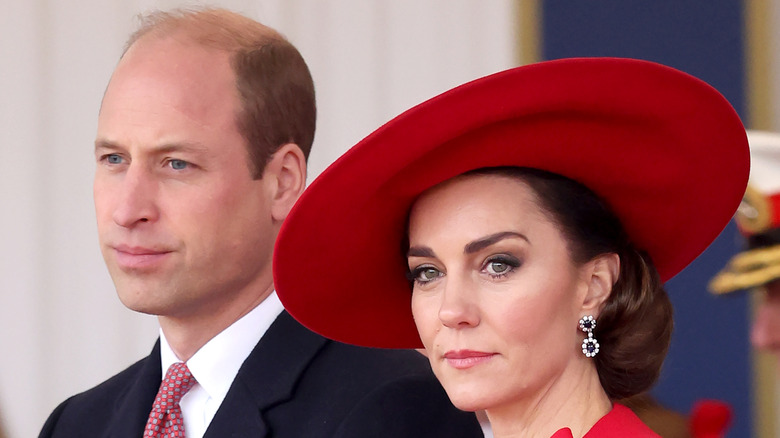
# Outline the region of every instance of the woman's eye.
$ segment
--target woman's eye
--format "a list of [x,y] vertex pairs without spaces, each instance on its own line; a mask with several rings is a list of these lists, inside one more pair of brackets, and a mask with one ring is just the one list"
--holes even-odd
[[497,275],[504,274],[510,270],[510,266],[504,262],[498,261],[492,261],[487,264],[487,270],[490,274]]
[[501,277],[508,274],[520,266],[520,261],[516,257],[505,255],[494,257],[486,261],[483,270],[493,277]]
[[430,282],[443,275],[443,273],[437,269],[433,267],[427,266],[417,268],[412,271],[410,276],[413,281],[421,284]]

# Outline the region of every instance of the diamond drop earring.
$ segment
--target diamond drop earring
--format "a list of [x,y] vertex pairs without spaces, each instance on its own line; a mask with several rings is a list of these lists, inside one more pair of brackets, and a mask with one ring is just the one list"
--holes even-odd
[[596,326],[596,321],[591,314],[587,316],[583,316],[579,321],[580,330],[587,333],[588,337],[583,340],[582,347],[582,351],[585,356],[591,358],[595,356],[599,351],[600,346],[597,340],[593,336],[593,331]]

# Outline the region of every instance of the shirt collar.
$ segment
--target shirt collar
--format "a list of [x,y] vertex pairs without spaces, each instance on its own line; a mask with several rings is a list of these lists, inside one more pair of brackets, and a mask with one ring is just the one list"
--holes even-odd
[[[220,403],[226,395],[242,364],[273,322],[284,309],[274,290],[263,302],[210,340],[193,355],[187,362],[187,366],[199,384],[207,393],[210,397]],[[174,363],[180,361],[171,348],[161,329],[160,332],[162,376],[165,376],[167,369]]]

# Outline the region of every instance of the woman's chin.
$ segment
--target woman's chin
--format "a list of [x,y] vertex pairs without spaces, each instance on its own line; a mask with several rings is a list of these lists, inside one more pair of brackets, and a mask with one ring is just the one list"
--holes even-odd
[[470,412],[485,410],[490,404],[489,400],[486,399],[485,395],[480,393],[480,391],[458,390],[451,390],[445,387],[450,400],[454,406],[460,410]]

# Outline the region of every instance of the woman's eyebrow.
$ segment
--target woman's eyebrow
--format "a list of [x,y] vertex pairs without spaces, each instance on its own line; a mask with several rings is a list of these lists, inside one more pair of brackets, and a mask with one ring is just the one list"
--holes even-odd
[[431,248],[424,246],[416,246],[414,247],[410,247],[407,253],[407,257],[422,257],[435,258],[435,253]]
[[515,237],[520,238],[530,243],[529,239],[523,234],[511,231],[500,232],[495,233],[471,242],[464,247],[464,254],[469,254],[477,252],[502,240]]

